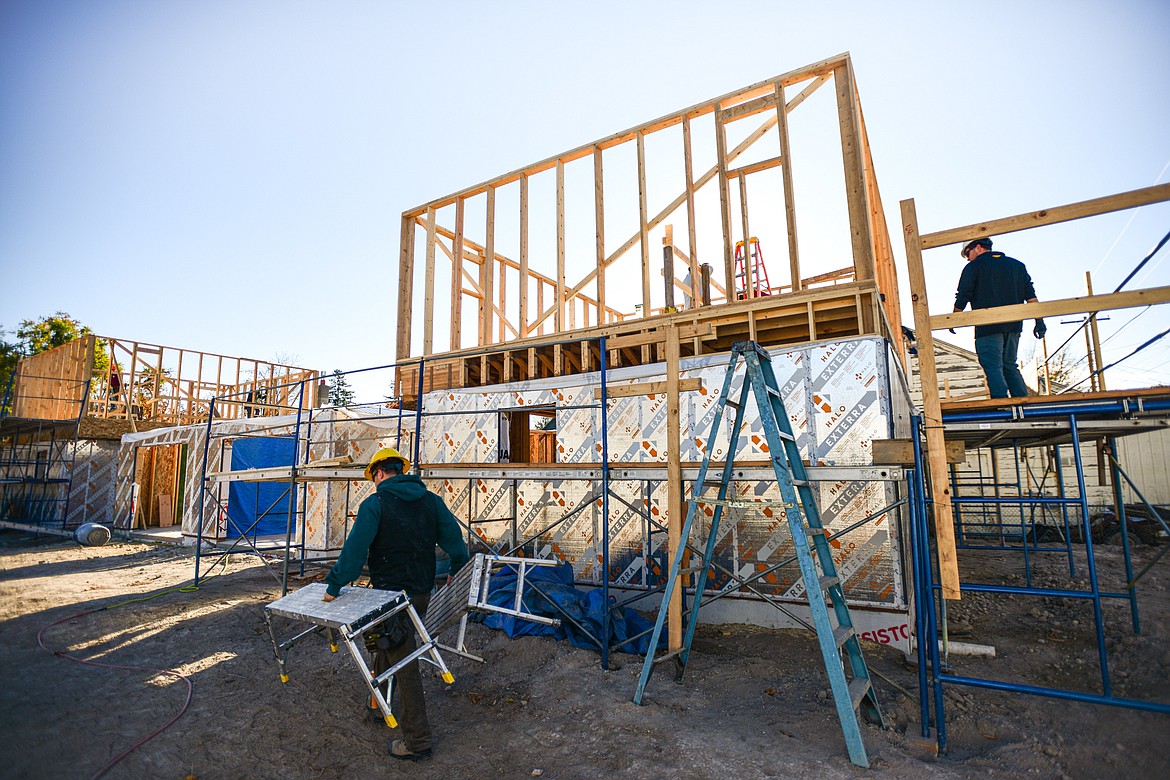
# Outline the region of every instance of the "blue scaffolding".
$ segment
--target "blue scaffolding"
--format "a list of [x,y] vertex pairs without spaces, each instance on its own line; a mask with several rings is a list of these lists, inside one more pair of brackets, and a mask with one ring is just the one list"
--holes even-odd
[[[1137,594],[1139,581],[1169,548],[1163,548],[1135,577],[1121,483],[1124,479],[1153,515],[1159,517],[1121,467],[1116,446],[1117,436],[1164,428],[1164,420],[1170,416],[1170,393],[1119,395],[1115,398],[1087,397],[1076,400],[1054,395],[1046,401],[942,414],[946,439],[964,439],[969,445],[1002,449],[1014,454],[1015,482],[994,471],[989,478],[981,470],[964,480],[952,467],[951,482],[955,512],[956,546],[961,558],[984,549],[1019,555],[1024,572],[1022,585],[969,581],[960,584],[961,592],[1081,601],[1090,605],[1100,680],[1097,690],[1071,690],[957,674],[944,652],[948,643],[946,605],[936,572],[931,518],[932,500],[927,490],[921,416],[913,417],[914,468],[909,478],[915,607],[922,735],[929,738],[933,729],[940,751],[947,747],[943,686],[961,685],[1170,714],[1170,703],[1116,695],[1110,673],[1106,623],[1101,605],[1108,600],[1128,601],[1133,633],[1141,633]],[[1124,564],[1119,586],[1111,590],[1102,583],[1117,580],[1117,572],[1100,572],[1093,545],[1102,541],[1094,526],[1081,447],[1092,440],[1106,442]],[[1046,553],[1067,556],[1070,584],[1078,575],[1077,562],[1083,563],[1082,587],[1047,587],[1033,582],[1033,558]],[[1021,479],[1029,467],[1024,459],[1029,448],[1051,448],[1055,465],[1039,479]],[[1070,452],[1076,484],[1066,484],[1060,464]]]

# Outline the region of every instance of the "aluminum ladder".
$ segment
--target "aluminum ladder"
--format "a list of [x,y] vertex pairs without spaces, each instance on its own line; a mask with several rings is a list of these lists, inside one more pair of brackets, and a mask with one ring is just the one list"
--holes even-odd
[[[775,502],[728,500],[728,494],[734,467],[734,449],[743,425],[749,392],[755,397],[799,565],[816,633],[851,761],[858,766],[869,767],[857,717],[859,709],[869,722],[884,725],[879,705],[843,593],[820,514],[777,385],[769,354],[754,341],[735,342],[702,461],[682,529],[680,544],[672,560],[661,605],[633,701],[640,705],[655,663],[676,659],[676,679],[682,678],[697,624],[700,602],[708,577],[724,506],[775,506]],[[655,656],[666,618],[667,606],[682,575],[696,575],[695,594],[681,648]],[[728,455],[720,479],[707,482],[710,459],[727,405],[735,410]],[[699,503],[715,506],[705,549],[690,566],[683,566]],[[738,401],[729,398],[741,358],[747,366]],[[705,488],[718,486],[717,498],[702,498]],[[850,679],[846,677],[845,658],[849,663]],[[834,621],[830,618],[829,605],[833,608]]]

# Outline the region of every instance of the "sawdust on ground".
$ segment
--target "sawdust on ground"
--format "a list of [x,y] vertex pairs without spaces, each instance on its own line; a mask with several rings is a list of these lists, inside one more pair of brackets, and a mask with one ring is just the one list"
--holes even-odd
[[[975,688],[946,687],[949,751],[937,757],[919,729],[917,673],[896,650],[866,643],[888,727],[862,726],[871,768],[849,764],[815,639],[807,632],[738,626],[702,627],[681,685],[660,671],[650,682],[643,707],[631,702],[642,658],[616,653],[608,671],[600,669],[599,654],[542,638],[511,639],[472,624],[467,644],[486,664],[450,657],[454,686],[428,676],[428,705],[436,737],[434,757],[419,763],[393,761],[384,752],[392,731],[363,715],[363,686],[350,660],[313,636],[291,651],[289,683],[280,685],[263,620],[263,607],[279,595],[279,584],[253,557],[232,556],[226,569],[194,591],[179,591],[193,575],[193,549],[117,541],[99,549],[5,530],[0,533],[0,768],[4,778],[86,778],[171,719],[187,699],[187,684],[170,676],[72,663],[37,646],[38,631],[48,649],[107,664],[178,671],[192,681],[191,705],[176,723],[110,769],[107,778],[445,778],[480,777],[607,778],[619,773],[640,778],[1017,778],[1164,778],[1170,776],[1170,716]],[[996,646],[995,659],[950,658],[955,674],[1100,691],[1092,610],[1086,602],[970,593],[949,609],[953,639]],[[1168,555],[1141,581],[1141,634],[1134,634],[1127,602],[1109,602],[1105,611],[1114,694],[1170,703],[1170,559]],[[964,578],[1023,584],[1022,555],[988,551],[966,556]],[[1070,586],[1067,561],[1062,555],[1031,555],[1033,586]],[[1104,547],[1096,555],[1103,579],[1119,567],[1120,548]],[[1139,565],[1158,551],[1146,546],[1135,551]],[[99,610],[48,628],[52,623],[89,610]]]

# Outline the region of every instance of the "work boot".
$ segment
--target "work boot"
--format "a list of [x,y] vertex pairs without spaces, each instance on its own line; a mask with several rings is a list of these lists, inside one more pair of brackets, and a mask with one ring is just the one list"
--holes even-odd
[[393,739],[388,746],[388,752],[391,757],[396,759],[414,761],[419,761],[429,758],[432,754],[432,749],[428,748],[422,751],[417,752],[413,752],[407,749],[404,739]]

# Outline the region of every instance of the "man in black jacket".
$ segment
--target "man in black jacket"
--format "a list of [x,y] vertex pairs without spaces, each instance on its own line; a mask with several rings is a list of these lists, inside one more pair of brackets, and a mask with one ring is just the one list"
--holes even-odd
[[[459,524],[440,497],[428,491],[417,475],[408,475],[409,460],[392,448],[384,448],[374,456],[364,475],[376,484],[375,494],[363,500],[337,562],[324,579],[327,584],[325,602],[334,600],[343,586],[357,579],[367,561],[373,588],[406,592],[419,617],[425,616],[436,573],[436,544],[449,554],[451,575],[470,560]],[[392,758],[418,760],[431,756],[431,734],[417,659],[394,674],[401,698],[403,739],[392,740],[388,749]],[[373,673],[380,675],[415,650],[414,632],[409,623],[394,631],[393,617],[375,641]]]
[[[962,312],[969,303],[974,310],[1038,301],[1033,285],[1024,263],[993,250],[991,238],[978,238],[964,245],[960,253],[968,262],[960,277],[954,307],[955,312]],[[975,347],[992,398],[1027,397],[1028,389],[1017,364],[1017,355],[1022,322],[1017,321],[975,326]],[[1033,333],[1038,339],[1043,338],[1046,328],[1043,319],[1037,317]]]

